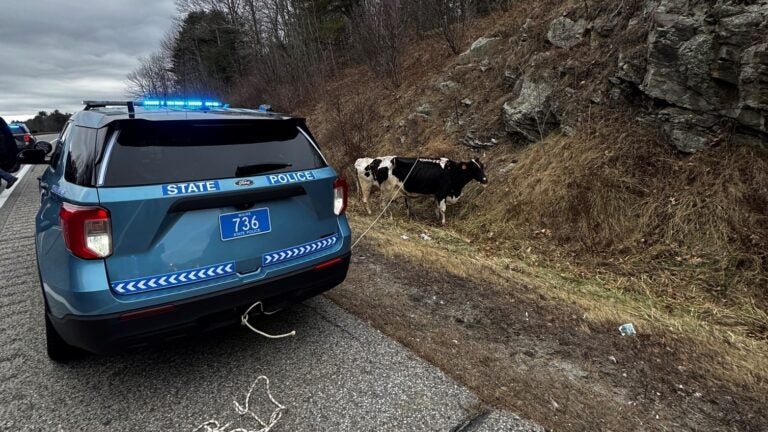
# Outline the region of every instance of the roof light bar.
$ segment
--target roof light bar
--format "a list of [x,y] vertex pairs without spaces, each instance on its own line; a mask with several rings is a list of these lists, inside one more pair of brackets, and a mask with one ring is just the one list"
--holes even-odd
[[216,101],[194,100],[170,100],[148,99],[140,101],[136,103],[138,106],[151,107],[163,107],[186,108],[198,109],[203,108],[218,108],[224,106],[221,102]]

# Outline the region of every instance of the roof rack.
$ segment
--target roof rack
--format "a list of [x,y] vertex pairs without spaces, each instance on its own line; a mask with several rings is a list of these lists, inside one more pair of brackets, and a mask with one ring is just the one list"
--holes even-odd
[[128,108],[129,118],[135,118],[135,105],[134,101],[106,101],[86,100],[82,102],[85,106],[84,110],[88,111],[97,108],[101,108],[111,106],[124,106]]
[[240,108],[228,108],[227,111],[235,113],[252,114],[257,114],[263,116],[279,117],[287,114],[275,112],[271,109],[267,111],[262,109]]

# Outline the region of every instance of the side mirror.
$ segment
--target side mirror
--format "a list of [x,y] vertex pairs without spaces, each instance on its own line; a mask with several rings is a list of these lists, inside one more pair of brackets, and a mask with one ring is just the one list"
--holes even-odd
[[45,150],[37,148],[30,149],[26,149],[19,152],[17,156],[17,162],[20,164],[27,164],[34,165],[47,164],[48,162],[46,159],[46,154]]
[[44,150],[45,154],[49,154],[53,149],[53,144],[46,141],[36,141],[34,145],[34,148]]

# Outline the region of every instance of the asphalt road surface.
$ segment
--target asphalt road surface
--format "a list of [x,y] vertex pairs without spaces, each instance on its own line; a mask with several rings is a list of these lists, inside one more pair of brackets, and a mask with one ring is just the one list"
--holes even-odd
[[[260,322],[263,330],[280,333],[296,329],[297,337],[279,340],[267,340],[243,328],[231,328],[212,336],[190,339],[163,347],[111,356],[89,356],[66,365],[53,363],[45,355],[42,298],[35,263],[33,224],[39,202],[36,179],[43,167],[33,167],[0,208],[0,431],[192,431],[203,422],[213,419],[249,430],[261,429],[253,422],[237,416],[233,408],[233,399],[242,403],[250,384],[261,374],[270,378],[273,397],[288,408],[273,431],[413,431],[430,430],[453,431],[524,431],[542,429],[511,414],[484,410],[473,394],[401,346],[320,296]],[[265,419],[273,408],[258,387],[251,403]]]

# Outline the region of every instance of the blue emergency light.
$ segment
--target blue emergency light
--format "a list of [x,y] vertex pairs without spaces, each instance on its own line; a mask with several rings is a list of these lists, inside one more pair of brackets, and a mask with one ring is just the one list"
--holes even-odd
[[163,107],[186,108],[198,109],[207,108],[218,108],[223,106],[222,102],[215,101],[193,100],[170,100],[148,99],[146,100],[139,101],[135,104],[138,106],[151,107]]

